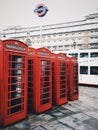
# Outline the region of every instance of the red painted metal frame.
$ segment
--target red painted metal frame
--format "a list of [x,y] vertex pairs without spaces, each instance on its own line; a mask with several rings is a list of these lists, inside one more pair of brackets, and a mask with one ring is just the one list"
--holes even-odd
[[79,96],[79,89],[78,74],[78,62],[76,57],[67,57],[68,59],[68,100],[74,101],[72,100],[77,100]]
[[3,125],[3,111],[4,101],[1,100],[5,98],[2,98],[4,94],[2,93],[4,93],[3,90],[2,85],[3,87],[3,43],[0,39],[0,129]]
[[52,79],[54,80],[53,83],[52,88],[53,86],[53,104],[56,105],[60,105],[66,103],[67,103],[67,62],[66,55],[62,53],[58,53],[60,54],[52,54]]
[[[34,91],[33,92],[32,99],[33,97],[33,102],[32,111],[36,113],[40,113],[45,111],[51,108],[52,106],[52,82],[51,84],[52,80],[52,73],[51,58],[51,53],[48,49],[42,48],[38,48],[40,49],[36,49],[36,52],[34,57],[32,55],[32,58],[34,58],[33,66],[33,86],[32,86]],[[47,66],[48,68],[50,70],[47,70]],[[46,80],[48,81],[45,81]]]
[[[35,98],[36,96],[35,101],[35,106],[36,106],[35,108],[37,113],[43,112],[51,108],[52,106],[52,82],[51,84],[52,80],[52,73],[51,58],[51,52],[47,49],[43,48],[39,48],[38,50],[37,48],[37,56],[35,66],[35,79],[37,82],[35,84]],[[49,89],[48,90],[46,93],[45,87]],[[41,76],[41,72],[44,73],[46,73],[42,75],[44,76]],[[48,78],[47,81],[46,80],[45,82],[46,78]],[[41,65],[42,63],[42,67]],[[48,66],[48,70],[47,68]],[[47,97],[44,97],[45,96]]]
[[[0,57],[1,61],[0,66],[0,103],[0,127],[6,126],[10,124],[15,123],[15,122],[25,118],[27,115],[27,50],[28,46],[23,43],[17,40],[3,40],[5,41],[0,41]],[[22,59],[22,61],[19,61],[19,59]],[[17,73],[15,76],[16,71]],[[21,74],[18,73],[20,73],[21,71]],[[15,61],[16,60],[18,61]],[[19,67],[21,68],[18,68]]]
[[34,83],[35,85],[34,76],[35,78],[34,71],[35,71],[34,68],[34,63],[37,55],[36,54],[36,49],[34,48],[28,48],[28,110],[32,112],[34,111],[34,106],[35,108],[34,101],[35,100],[34,93]]

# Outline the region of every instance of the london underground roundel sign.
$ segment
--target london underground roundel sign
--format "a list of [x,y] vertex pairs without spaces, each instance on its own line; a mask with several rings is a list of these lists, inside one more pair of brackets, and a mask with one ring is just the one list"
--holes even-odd
[[48,10],[48,8],[42,3],[38,5],[34,11],[38,17],[41,17],[45,16]]

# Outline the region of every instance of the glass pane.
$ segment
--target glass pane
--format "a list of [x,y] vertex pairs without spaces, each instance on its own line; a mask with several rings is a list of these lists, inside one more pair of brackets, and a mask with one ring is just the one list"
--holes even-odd
[[92,52],[91,54],[90,52],[90,57],[98,57],[98,52]]
[[80,53],[80,56],[81,58],[88,57],[88,53]]
[[97,66],[93,66],[91,67],[90,68],[90,74],[93,75],[98,75],[98,67]]
[[86,66],[80,66],[80,74],[88,74],[88,67]]

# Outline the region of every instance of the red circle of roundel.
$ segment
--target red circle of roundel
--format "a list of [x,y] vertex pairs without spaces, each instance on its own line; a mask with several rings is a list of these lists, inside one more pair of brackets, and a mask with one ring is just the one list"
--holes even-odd
[[37,16],[42,17],[46,14],[48,10],[46,6],[42,3],[38,5],[34,11],[35,12]]

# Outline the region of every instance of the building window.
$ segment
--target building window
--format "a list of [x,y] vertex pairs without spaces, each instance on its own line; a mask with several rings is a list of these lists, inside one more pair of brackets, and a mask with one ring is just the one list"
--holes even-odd
[[50,43],[50,40],[48,40],[48,43]]
[[80,66],[80,74],[88,74],[88,66]]
[[60,43],[62,40],[63,39],[59,39]]
[[53,34],[53,37],[56,37],[56,34]]
[[60,32],[59,36],[61,37],[62,35]]
[[81,34],[81,32],[78,33]]
[[46,47],[49,49],[52,47],[48,46]]
[[53,46],[53,49],[56,50],[56,46]]
[[95,32],[93,31],[95,30],[91,30],[91,33]]
[[72,38],[73,43],[74,41],[76,40]]
[[76,45],[80,48],[82,45],[80,44]]
[[69,53],[67,54],[73,56],[78,57],[78,53]]
[[67,34],[69,33],[65,33],[65,36],[69,35]]
[[81,38],[78,38],[78,40],[81,40]]
[[48,39],[49,38],[52,36],[48,35]]
[[43,40],[45,37],[46,36],[42,36]]
[[68,45],[64,45],[65,48],[68,48],[70,46]]
[[96,29],[95,32],[98,32],[98,29]]
[[88,57],[88,53],[80,53],[80,58]]
[[91,66],[90,69],[90,74],[93,75],[98,75],[98,67],[96,66]]
[[90,43],[90,48],[98,48],[98,43]]
[[92,52],[91,54],[90,52],[90,57],[98,57],[98,52]]

